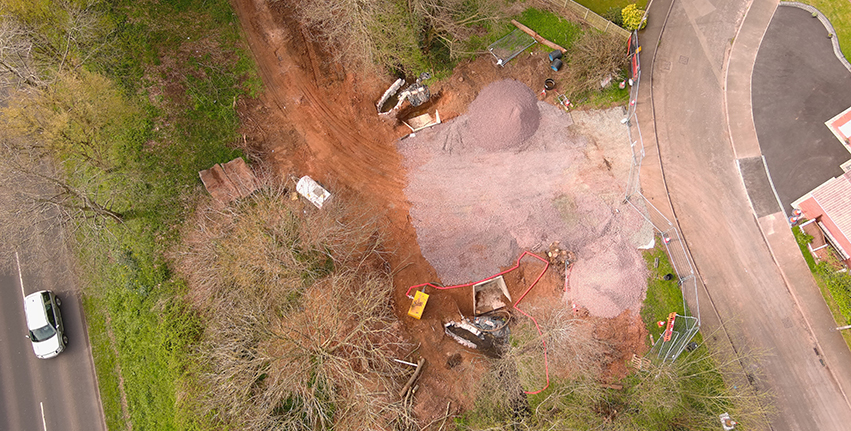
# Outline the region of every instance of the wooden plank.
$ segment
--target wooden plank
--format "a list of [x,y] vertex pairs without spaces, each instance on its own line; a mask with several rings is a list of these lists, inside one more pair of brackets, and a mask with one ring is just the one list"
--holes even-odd
[[537,33],[532,30],[528,27],[520,23],[515,20],[511,20],[511,23],[524,32],[528,34],[533,37],[536,41],[556,50],[558,50],[564,53],[568,50],[544,38]]
[[217,164],[209,169],[200,171],[199,175],[205,187],[213,198],[221,202],[228,202],[239,197],[239,192],[228,178],[221,165]]

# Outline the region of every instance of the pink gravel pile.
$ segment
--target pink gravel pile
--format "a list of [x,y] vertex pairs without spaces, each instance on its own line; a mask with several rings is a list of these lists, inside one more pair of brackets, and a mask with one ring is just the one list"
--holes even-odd
[[504,80],[492,83],[485,87],[471,104],[468,110],[468,129],[464,134],[470,137],[475,145],[487,150],[496,151],[516,148],[537,131],[540,120],[540,115],[535,94],[527,85],[515,80]]
[[597,240],[587,244],[583,251],[583,258],[578,259],[570,272],[568,299],[587,308],[592,315],[608,318],[616,317],[625,309],[637,310],[634,306],[643,302],[646,285],[646,280],[635,276],[635,268],[644,267],[644,261],[638,251],[632,247],[624,247],[625,243],[616,235],[604,235]]
[[[536,103],[537,116],[504,108],[516,105],[516,98],[525,98],[532,90],[517,91],[517,81],[500,81],[488,86],[487,103],[473,102],[469,114],[421,132],[399,142],[398,147],[405,160],[408,177],[405,193],[411,204],[410,214],[423,255],[437,271],[441,282],[448,285],[480,280],[512,264],[522,250],[542,251],[555,241],[575,252],[578,260],[565,299],[587,307],[592,314],[607,317],[616,316],[625,309],[637,310],[644,295],[646,270],[633,238],[643,225],[643,217],[623,201],[625,182],[611,167],[624,166],[619,159],[607,153],[609,147],[623,148],[627,158],[629,150],[618,113],[604,118],[606,124],[613,123],[622,134],[623,146],[603,145],[599,140],[619,139],[605,134],[594,136],[588,133],[600,120],[574,127],[571,115],[544,102]],[[486,135],[491,143],[490,130],[501,130],[500,135],[513,138],[483,145],[480,135]],[[534,133],[522,139],[533,126]],[[523,124],[526,117],[535,125]]]

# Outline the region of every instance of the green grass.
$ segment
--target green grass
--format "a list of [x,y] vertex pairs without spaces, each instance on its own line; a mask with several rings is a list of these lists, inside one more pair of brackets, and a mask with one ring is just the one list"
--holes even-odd
[[[851,323],[851,276],[847,273],[837,273],[832,265],[826,262],[817,263],[806,245],[814,238],[805,234],[798,228],[792,228],[793,234],[804,258],[812,273],[815,281],[834,319],[838,326],[843,326]],[[846,343],[851,349],[851,332],[846,330],[841,332]]]
[[[678,284],[678,276],[671,265],[664,247],[657,238],[656,247],[643,253],[649,271],[646,298],[642,306],[640,314],[649,333],[655,333],[659,331],[656,322],[667,320],[668,313],[675,312],[684,315],[685,311],[682,293]],[[672,274],[672,278],[669,282],[663,279],[666,274]],[[658,258],[658,268],[654,265]]]
[[[196,429],[200,427],[180,399],[191,385],[186,376],[190,347],[200,333],[201,321],[183,305],[184,283],[172,273],[164,256],[177,243],[178,230],[201,190],[198,171],[242,155],[229,146],[236,141],[239,122],[232,104],[239,95],[255,95],[261,87],[250,56],[241,43],[238,24],[227,0],[179,0],[141,3],[125,0],[115,3],[110,18],[118,23],[117,46],[98,71],[121,85],[129,99],[141,107],[142,117],[129,135],[122,137],[121,171],[106,186],[125,191],[117,209],[132,215],[123,224],[108,224],[106,231],[85,230],[78,232],[86,247],[79,247],[78,260],[83,263],[87,287],[83,296],[100,390],[109,429],[127,429],[122,410],[116,365],[120,365],[132,428],[149,430]],[[147,91],[154,84],[148,71],[167,60],[174,64],[182,91],[164,94],[154,105],[149,102]],[[216,52],[186,56],[186,45],[202,40]],[[114,346],[108,335],[110,328],[114,336]]]
[[647,4],[646,0],[631,1],[627,0],[574,0],[578,3],[588,8],[598,14],[605,17],[607,12],[611,9],[617,9],[618,11],[622,9],[627,5],[635,2],[640,9],[645,9]]
[[[535,31],[545,38],[567,49],[579,38],[583,31],[581,25],[569,21],[553,13],[533,8],[525,9],[521,14],[506,19],[494,24],[487,24],[484,28],[488,31],[481,35],[473,35],[467,43],[465,49],[471,53],[471,57],[485,51],[487,46],[517,29],[510,21],[514,19]],[[528,50],[548,50],[550,49],[534,43]]]
[[117,371],[118,360],[112,349],[106,320],[105,305],[90,295],[83,295],[82,300],[90,343],[95,364],[95,367],[107,428],[111,430],[125,429],[125,423],[122,412],[118,370]]
[[851,2],[844,0],[801,0],[802,3],[808,4],[814,7],[823,13],[829,20],[836,31],[835,37],[837,37],[843,54],[851,62]]
[[532,29],[546,39],[561,46],[566,49],[570,48],[583,32],[582,27],[561,17],[550,12],[540,10],[533,8],[528,8],[514,19]]
[[574,104],[580,106],[588,107],[592,109],[605,109],[614,106],[622,105],[628,102],[630,94],[630,88],[628,85],[623,89],[618,88],[619,78],[613,78],[612,85],[599,92],[593,92],[588,99]]

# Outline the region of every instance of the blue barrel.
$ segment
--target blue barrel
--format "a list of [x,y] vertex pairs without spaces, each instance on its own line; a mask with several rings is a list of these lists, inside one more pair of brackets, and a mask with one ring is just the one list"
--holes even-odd
[[562,52],[559,50],[555,50],[551,52],[550,52],[548,56],[548,57],[551,62],[556,59],[561,59],[562,57]]
[[560,59],[554,59],[551,64],[550,66],[552,70],[557,71],[559,71],[561,68],[563,64],[562,60]]

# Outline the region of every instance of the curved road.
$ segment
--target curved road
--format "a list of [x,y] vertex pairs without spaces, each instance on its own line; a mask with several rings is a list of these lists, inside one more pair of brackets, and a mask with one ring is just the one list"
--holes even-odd
[[679,225],[700,277],[699,296],[705,334],[722,349],[732,347],[738,352],[755,351],[764,354],[759,364],[744,363],[743,374],[748,374],[756,387],[772,391],[777,412],[770,417],[772,430],[846,430],[851,422],[851,409],[846,392],[851,392],[851,354],[838,333],[832,331],[833,321],[797,248],[783,212],[776,200],[750,200],[748,192],[769,187],[754,123],[751,102],[751,77],[758,49],[778,3],[773,0],[734,1],[708,0],[658,0],[652,4],[648,28],[642,33],[642,86],[637,111],[647,156],[641,173],[643,194]]
[[[55,266],[33,274],[3,274],[0,278],[0,430],[43,431],[91,431],[106,430],[94,372],[94,368],[80,302],[72,286],[57,276],[61,271]],[[26,326],[23,305],[21,280],[23,280],[23,290],[26,294],[45,289],[54,290],[62,301],[62,315],[69,341],[69,345],[64,352],[52,359],[40,360],[35,357],[29,340],[25,338]]]

